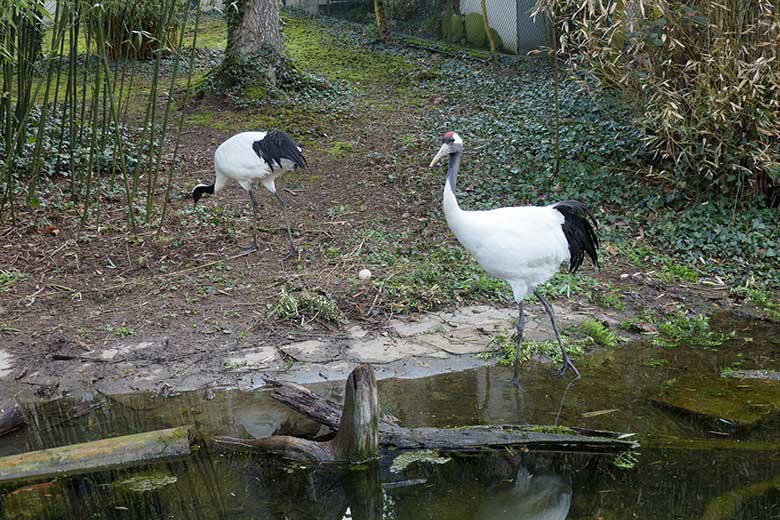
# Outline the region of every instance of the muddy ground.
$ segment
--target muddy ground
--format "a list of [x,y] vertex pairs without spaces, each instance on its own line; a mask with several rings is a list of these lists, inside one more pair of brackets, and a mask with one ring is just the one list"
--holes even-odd
[[[151,389],[162,393],[217,386],[258,386],[261,371],[288,372],[293,379],[312,380],[341,377],[353,362],[365,361],[388,365],[383,375],[416,375],[492,362],[473,355],[489,348],[496,331],[510,329],[514,308],[510,301],[486,301],[487,306],[460,312],[462,306],[480,304],[479,296],[452,300],[426,299],[426,291],[436,292],[435,281],[411,293],[422,302],[388,292],[384,284],[402,268],[403,258],[382,262],[362,253],[366,232],[378,230],[409,242],[390,247],[421,251],[455,243],[439,211],[444,172],[426,167],[438,144],[430,139],[426,109],[444,101],[434,92],[417,88],[420,73],[413,62],[383,66],[381,54],[360,74],[369,51],[339,40],[345,54],[331,57],[319,72],[310,52],[306,66],[330,78],[345,78],[354,94],[350,110],[313,112],[293,107],[262,106],[238,109],[225,99],[207,96],[189,107],[182,152],[174,170],[175,196],[162,232],[144,228],[135,236],[127,228],[121,195],[104,197],[99,224],[79,225],[75,210],[53,204],[20,212],[17,223],[0,226],[0,265],[5,273],[23,273],[0,291],[0,394],[7,396],[27,391],[50,397],[91,386],[110,392]],[[583,316],[593,316],[615,329],[625,321],[654,311],[658,316],[683,308],[708,312],[736,305],[722,280],[701,278],[696,282],[660,281],[658,273],[630,263],[610,242],[602,245],[603,270],[586,269],[593,286],[585,292],[557,294],[555,305],[563,323],[574,323]],[[267,192],[259,196],[259,250],[247,255],[238,248],[250,238],[251,212],[247,195],[234,184],[193,210],[189,192],[196,183],[211,179],[213,150],[236,131],[271,127],[285,128],[302,143],[310,168],[283,176],[277,183],[288,205],[300,256],[285,260],[286,238],[279,208]],[[492,308],[501,315],[497,329],[470,322],[471,346],[452,353],[436,343],[458,327],[444,318],[419,334],[434,333],[433,346],[404,339],[403,323],[428,323],[437,316],[485,316],[486,324],[495,324]],[[327,296],[345,314],[347,322],[329,321],[316,314],[287,320],[274,315],[282,290],[294,294],[306,291]],[[539,305],[529,307],[540,340],[552,337]],[[650,323],[620,333],[626,339],[654,329]],[[359,281],[357,271],[366,267],[374,270],[371,281]],[[376,341],[375,350],[354,351],[355,345]],[[217,29],[211,44],[219,48],[222,37]],[[305,41],[290,52],[308,52]],[[474,62],[475,73],[483,72],[487,65]],[[414,309],[431,309],[435,314],[418,314]],[[426,60],[444,59],[432,53]]]

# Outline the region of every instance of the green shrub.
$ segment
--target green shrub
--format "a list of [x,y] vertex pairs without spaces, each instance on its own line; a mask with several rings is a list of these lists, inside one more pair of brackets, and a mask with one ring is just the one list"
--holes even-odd
[[[161,11],[162,5],[159,0],[142,0],[136,1],[108,0],[101,3],[104,10],[105,31],[109,56],[114,59],[125,58],[148,59],[153,57],[155,52],[160,46],[159,40],[160,34],[160,22],[164,20],[164,15]],[[176,48],[178,28],[169,22],[167,30],[163,34],[163,46],[168,49]],[[176,0],[179,7],[184,5],[184,0]]]
[[666,0],[644,0],[643,9],[615,8],[623,2],[594,3],[583,0],[541,0],[541,8],[554,15],[562,30],[563,48],[576,50],[573,65],[580,65],[603,85],[621,90],[640,107],[639,121],[644,129],[645,141],[656,156],[660,175],[672,187],[698,195],[706,192],[712,200],[722,195],[745,202],[762,195],[777,200],[780,183],[780,104],[776,102],[780,89],[780,69],[775,58],[780,54],[780,12],[775,1],[767,0],[746,1],[742,0],[670,2]]
[[596,343],[608,347],[615,347],[618,342],[618,337],[603,324],[594,318],[587,318],[579,324],[579,329]]
[[278,305],[272,310],[271,316],[278,319],[297,319],[301,318],[310,320],[319,319],[325,321],[336,323],[344,323],[348,320],[336,303],[325,295],[308,291],[304,291],[294,294],[290,293],[283,289],[280,294]]
[[451,14],[450,19],[448,34],[448,41],[455,43],[461,42],[464,39],[465,31],[464,25],[461,16],[458,14]]
[[465,29],[466,39],[468,43],[478,48],[481,48],[485,46],[487,40],[484,28],[483,19],[481,15],[477,13],[470,13],[465,15]]

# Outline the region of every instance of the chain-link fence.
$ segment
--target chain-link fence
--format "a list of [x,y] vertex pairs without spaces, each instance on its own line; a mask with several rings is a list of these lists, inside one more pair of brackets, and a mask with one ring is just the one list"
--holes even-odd
[[[392,32],[419,37],[448,39],[452,41],[462,40],[468,45],[467,24],[466,16],[472,13],[482,16],[481,0],[385,0],[386,14]],[[531,15],[535,0],[486,0],[486,8],[490,27],[494,29],[500,38],[504,52],[515,53],[522,52],[545,45],[545,31],[542,19],[534,20]],[[286,5],[296,5],[315,13],[325,14],[363,23],[373,23],[373,0],[285,0]],[[451,20],[451,13],[460,14],[460,22]]]

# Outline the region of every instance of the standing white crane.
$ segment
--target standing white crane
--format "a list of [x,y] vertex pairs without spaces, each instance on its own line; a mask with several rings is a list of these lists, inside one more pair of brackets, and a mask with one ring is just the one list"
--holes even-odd
[[293,256],[296,252],[291,232],[286,206],[275,186],[275,178],[285,172],[298,168],[306,168],[306,161],[301,153],[301,149],[288,134],[279,130],[272,130],[268,132],[245,132],[234,135],[222,143],[215,152],[214,161],[216,175],[215,182],[211,184],[200,183],[193,188],[192,195],[195,206],[204,193],[213,194],[222,189],[229,179],[235,180],[249,194],[253,208],[253,220],[252,243],[242,249],[253,251],[257,250],[256,230],[257,226],[257,203],[252,184],[257,180],[276,197],[283,211],[284,222],[287,228],[290,249],[287,256]]
[[451,131],[443,134],[441,147],[431,163],[432,168],[445,154],[450,157],[443,197],[443,208],[449,226],[461,244],[471,253],[486,272],[509,283],[519,310],[517,329],[517,348],[515,357],[513,383],[519,387],[519,364],[525,319],[522,302],[529,293],[533,293],[541,302],[550,318],[563,358],[562,376],[570,367],[578,378],[580,373],[572,363],[561,340],[552,307],[538,291],[537,287],[552,278],[559,270],[562,263],[569,261],[569,272],[575,272],[581,265],[586,253],[598,268],[598,240],[594,230],[596,222],[583,203],[573,200],[564,201],[548,206],[509,207],[483,211],[465,211],[460,208],[455,194],[457,176],[463,150],[463,141],[459,135]]

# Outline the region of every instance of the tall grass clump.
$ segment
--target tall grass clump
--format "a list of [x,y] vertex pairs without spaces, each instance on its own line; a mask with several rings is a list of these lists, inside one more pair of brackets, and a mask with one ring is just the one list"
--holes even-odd
[[[170,178],[160,180],[166,157],[170,169],[175,162],[183,111],[178,114],[179,124],[172,122],[174,103],[184,104],[190,91],[196,36],[189,42],[184,42],[185,26],[195,17],[196,34],[200,11],[191,12],[189,3],[182,0],[146,0],[142,2],[117,2],[95,3],[82,0],[62,0],[48,5],[55,10],[50,13],[42,0],[12,0],[0,19],[0,65],[2,72],[2,95],[0,99],[0,130],[4,139],[0,152],[0,222],[10,219],[15,221],[19,210],[33,210],[45,202],[66,203],[76,209],[82,223],[100,222],[101,206],[106,199],[120,194],[126,204],[128,220],[134,231],[139,223],[161,223],[165,212],[157,209],[156,200],[169,198]],[[176,87],[184,75],[187,79],[185,88]],[[152,58],[139,63],[138,57]]]
[[556,21],[559,29],[561,49],[567,51],[573,65],[601,86],[619,89],[638,106],[646,143],[655,152],[658,175],[673,188],[703,199],[730,199],[737,205],[764,200],[775,207],[780,203],[780,4],[775,0],[688,0],[684,2],[663,0],[538,0],[536,9]]

